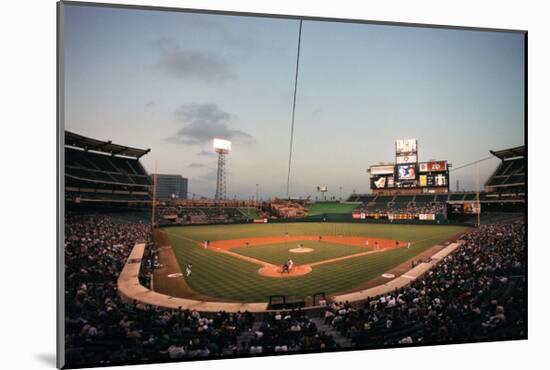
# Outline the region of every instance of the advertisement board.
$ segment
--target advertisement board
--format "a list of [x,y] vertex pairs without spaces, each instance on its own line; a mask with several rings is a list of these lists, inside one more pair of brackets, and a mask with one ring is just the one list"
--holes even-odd
[[418,187],[418,181],[414,180],[402,180],[404,181],[400,181],[396,182],[396,188],[414,188]]
[[419,186],[422,187],[427,187],[427,175],[420,175],[419,178]]
[[416,163],[417,161],[417,156],[413,154],[409,155],[396,156],[396,162],[397,164],[412,163]]
[[395,185],[394,178],[393,174],[392,176],[375,176],[371,177],[371,189],[378,189],[393,188]]
[[400,154],[406,154],[417,153],[417,140],[413,138],[413,139],[396,140],[395,144],[396,150],[396,156]]
[[415,180],[416,178],[416,165],[412,164],[405,164],[403,165],[399,165],[397,166],[397,170],[398,180],[402,181],[405,180],[405,181],[410,180]]
[[428,174],[420,174],[419,177],[419,186],[422,187],[444,187],[448,186],[448,174],[446,173],[442,173],[434,174],[430,173]]
[[447,216],[460,215],[468,215],[477,214],[481,212],[481,205],[476,202],[455,202],[451,203],[447,203]]
[[435,220],[435,214],[419,214],[419,220]]
[[476,202],[467,202],[469,203],[464,203],[463,208],[464,214],[479,214],[481,210],[481,204],[479,204]]
[[439,174],[434,176],[434,184],[433,186],[441,187],[442,186],[447,186],[448,184],[448,178],[446,174]]
[[439,172],[446,171],[447,169],[447,161],[438,161],[434,162],[431,162],[419,163],[419,172]]
[[386,182],[387,184],[386,177],[380,177],[376,179],[373,179],[372,183],[374,188],[381,189],[386,188]]
[[392,165],[381,165],[379,166],[371,166],[370,169],[370,174],[373,175],[392,175],[394,172],[394,166]]

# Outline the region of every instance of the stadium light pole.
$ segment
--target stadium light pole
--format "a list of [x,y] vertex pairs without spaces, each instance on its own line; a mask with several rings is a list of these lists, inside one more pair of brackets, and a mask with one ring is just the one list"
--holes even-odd
[[216,185],[215,200],[226,200],[226,180],[225,161],[225,157],[231,150],[231,141],[226,140],[217,138],[213,138],[213,145],[214,149],[218,154],[217,180]]
[[259,184],[256,183],[256,187],[255,200],[256,205],[258,201],[259,189]]

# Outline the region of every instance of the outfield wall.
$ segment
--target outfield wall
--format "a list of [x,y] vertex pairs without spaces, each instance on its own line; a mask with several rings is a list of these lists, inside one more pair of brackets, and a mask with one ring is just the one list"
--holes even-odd
[[[406,220],[370,219],[353,219],[351,214],[323,214],[312,216],[308,216],[300,218],[280,218],[268,219],[268,223],[289,223],[312,222],[331,222],[352,223],[375,224],[390,224],[413,225],[441,225],[448,226],[452,225],[465,226],[475,226],[475,223],[469,222],[459,222],[445,219],[443,215],[437,215],[435,220]],[[249,224],[254,223],[252,219],[249,221],[239,221],[224,223],[205,223],[183,224],[169,224],[160,226],[163,228],[174,227],[191,226],[224,225]]]

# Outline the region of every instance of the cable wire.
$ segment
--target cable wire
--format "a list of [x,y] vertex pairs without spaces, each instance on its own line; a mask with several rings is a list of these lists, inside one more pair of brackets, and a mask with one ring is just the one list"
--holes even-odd
[[298,40],[297,55],[295,72],[294,93],[293,97],[292,116],[291,122],[290,143],[289,153],[288,170],[287,178],[286,195],[287,199],[289,199],[289,190],[290,180],[291,166],[293,147],[293,140],[295,120],[295,113],[297,90],[298,78],[299,70],[300,48],[301,43],[302,23],[302,19],[300,19]]

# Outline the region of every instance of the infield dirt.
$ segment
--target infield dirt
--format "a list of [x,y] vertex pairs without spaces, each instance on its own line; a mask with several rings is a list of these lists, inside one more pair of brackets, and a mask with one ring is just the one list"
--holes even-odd
[[[405,247],[408,243],[401,241],[377,238],[336,235],[338,236],[301,235],[299,236],[276,236],[234,239],[228,240],[222,240],[211,242],[209,248],[214,251],[231,255],[236,258],[242,259],[262,266],[258,271],[259,275],[275,278],[284,278],[300,276],[310,273],[313,267],[330,263],[358,257],[374,253],[378,253],[386,250]],[[282,266],[275,265],[270,263],[236,253],[232,252],[231,249],[244,247],[251,248],[261,245],[278,244],[290,242],[306,241],[308,240],[322,242],[322,241],[337,244],[358,246],[370,250],[363,252],[324,260],[313,263],[295,266],[287,273],[282,271]]]

